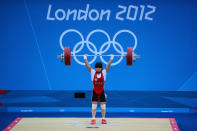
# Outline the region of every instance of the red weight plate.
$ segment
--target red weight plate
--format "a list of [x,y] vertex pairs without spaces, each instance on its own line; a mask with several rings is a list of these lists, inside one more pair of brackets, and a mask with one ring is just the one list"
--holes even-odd
[[0,94],[6,94],[8,91],[9,90],[0,90]]
[[71,65],[71,54],[70,47],[68,47],[68,65]]
[[65,47],[64,50],[64,59],[65,65],[71,65],[71,56],[70,47]]
[[127,65],[132,65],[133,57],[133,48],[131,47],[127,47],[127,56],[126,54],[127,61]]
[[66,66],[67,64],[67,47],[65,47],[64,50],[64,60]]

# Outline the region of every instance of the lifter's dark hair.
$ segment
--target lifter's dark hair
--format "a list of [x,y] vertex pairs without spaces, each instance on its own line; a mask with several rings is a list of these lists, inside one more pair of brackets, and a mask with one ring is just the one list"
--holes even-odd
[[97,62],[95,65],[95,68],[102,68],[102,63],[101,62]]

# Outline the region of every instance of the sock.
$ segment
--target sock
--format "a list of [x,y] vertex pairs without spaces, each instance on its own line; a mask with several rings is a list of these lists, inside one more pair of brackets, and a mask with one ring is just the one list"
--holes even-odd
[[92,119],[95,119],[95,117],[92,117]]
[[102,119],[105,119],[105,117],[102,117]]

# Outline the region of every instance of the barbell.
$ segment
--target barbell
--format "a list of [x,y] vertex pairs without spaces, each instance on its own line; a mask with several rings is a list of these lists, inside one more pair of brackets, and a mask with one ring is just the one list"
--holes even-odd
[[[69,65],[71,65],[71,57],[80,57],[85,55],[82,55],[71,55],[71,52],[70,47],[64,47],[64,53],[60,55],[57,56],[57,58],[61,58],[63,62],[64,59],[64,61],[66,66]],[[140,56],[135,54],[133,51],[133,48],[131,47],[127,47],[127,54],[125,55],[113,55],[116,57],[126,57],[127,61],[126,60],[126,64],[131,66],[133,62],[134,60],[135,62],[136,58],[140,58]],[[112,56],[110,55],[100,55],[96,54],[98,55],[86,55],[87,56]]]

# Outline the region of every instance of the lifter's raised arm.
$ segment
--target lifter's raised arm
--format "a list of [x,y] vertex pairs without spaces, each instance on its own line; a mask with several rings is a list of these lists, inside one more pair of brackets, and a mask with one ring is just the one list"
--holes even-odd
[[106,67],[106,72],[108,72],[110,66],[114,58],[114,55],[111,55],[110,61],[108,63]]
[[88,62],[87,57],[86,55],[82,56],[84,57],[85,62],[87,69],[88,67],[89,72],[91,72],[91,67]]

